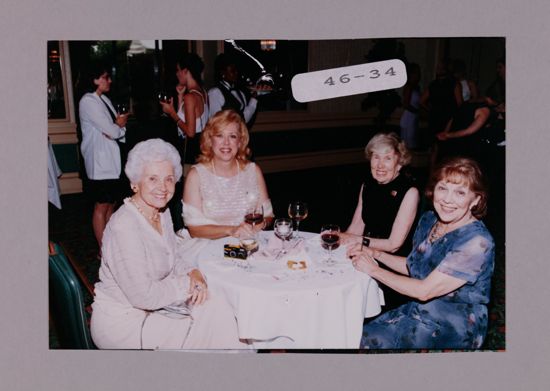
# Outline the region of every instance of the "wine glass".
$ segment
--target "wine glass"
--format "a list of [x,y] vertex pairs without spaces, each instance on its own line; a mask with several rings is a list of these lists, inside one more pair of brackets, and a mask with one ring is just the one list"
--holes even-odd
[[254,228],[256,224],[262,224],[264,220],[264,214],[263,207],[264,206],[260,205],[258,206],[254,206],[247,209],[245,214],[244,221],[248,224],[249,224]]
[[335,262],[332,258],[332,250],[337,249],[340,244],[340,226],[332,224],[322,225],[320,236],[321,234],[322,247],[329,251],[329,257],[325,260],[325,264],[329,266],[333,265]]
[[[170,99],[171,98],[169,93],[163,90],[159,92],[158,97],[159,101],[165,103],[169,103]],[[162,112],[161,116],[167,117],[168,116],[166,113]]]
[[299,201],[294,201],[289,204],[288,211],[289,217],[296,221],[296,231],[295,238],[301,238],[299,234],[299,225],[301,221],[307,218],[308,214],[308,207],[306,203]]
[[249,261],[251,257],[259,248],[258,239],[254,236],[251,236],[240,239],[240,243],[241,247],[245,249],[247,253],[247,258],[246,260],[247,268],[251,268],[250,267]]
[[285,246],[285,242],[292,234],[292,221],[287,218],[280,218],[275,220],[274,227],[274,232],[277,237],[282,240],[282,249],[280,254],[286,254],[287,252]]
[[115,107],[119,115],[124,115],[128,114],[128,106],[124,103],[120,103],[116,104],[116,107]]

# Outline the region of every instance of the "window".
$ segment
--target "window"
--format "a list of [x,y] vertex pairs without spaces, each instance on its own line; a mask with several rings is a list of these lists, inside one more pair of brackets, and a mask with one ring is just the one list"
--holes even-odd
[[65,119],[67,116],[67,109],[65,97],[65,84],[63,78],[63,67],[61,50],[59,41],[48,41],[47,50],[48,48],[48,57],[47,62],[48,66],[47,73],[47,80],[48,84],[47,91],[48,115],[48,119]]

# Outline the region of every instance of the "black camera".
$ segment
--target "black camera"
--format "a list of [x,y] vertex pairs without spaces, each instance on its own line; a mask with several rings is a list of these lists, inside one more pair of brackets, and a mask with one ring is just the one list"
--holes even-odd
[[247,251],[243,248],[241,246],[235,245],[225,244],[224,247],[224,257],[229,258],[233,258],[240,259],[244,260],[247,259]]

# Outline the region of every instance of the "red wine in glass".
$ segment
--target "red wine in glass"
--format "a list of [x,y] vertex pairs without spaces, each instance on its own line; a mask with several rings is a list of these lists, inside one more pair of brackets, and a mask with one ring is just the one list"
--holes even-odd
[[263,206],[259,206],[257,207],[253,207],[248,209],[245,214],[244,221],[254,227],[255,225],[263,223],[264,219],[263,208]]
[[339,239],[340,241],[340,239],[339,235],[335,234],[328,233],[321,235],[322,243],[322,247],[327,250],[334,250],[338,248],[340,244]]
[[321,227],[321,243],[323,248],[329,251],[329,257],[325,260],[325,264],[329,266],[333,265],[335,262],[332,258],[332,250],[338,248],[340,243],[340,226],[332,224],[328,224]]
[[249,224],[254,225],[259,224],[263,222],[263,215],[259,213],[249,213],[245,215],[245,222]]

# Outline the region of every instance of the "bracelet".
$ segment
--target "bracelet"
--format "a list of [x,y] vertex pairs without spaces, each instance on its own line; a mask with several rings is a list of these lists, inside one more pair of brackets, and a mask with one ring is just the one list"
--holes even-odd
[[363,235],[362,244],[365,247],[369,247],[370,243],[370,239],[368,237],[364,236]]

